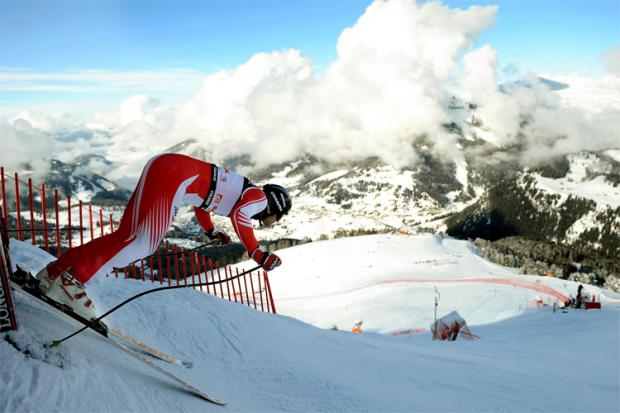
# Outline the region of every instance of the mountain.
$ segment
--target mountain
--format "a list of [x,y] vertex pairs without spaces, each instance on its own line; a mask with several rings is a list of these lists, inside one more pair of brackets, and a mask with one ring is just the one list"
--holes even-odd
[[558,159],[553,163],[534,169],[525,169],[509,177],[496,181],[491,180],[487,189],[477,203],[465,209],[447,221],[450,234],[461,237],[482,237],[493,240],[512,235],[522,235],[569,245],[578,245],[585,251],[596,251],[607,256],[613,257],[620,247],[618,232],[620,205],[620,182],[618,178],[620,163],[609,155],[583,152]]
[[59,160],[52,160],[50,163],[50,171],[45,180],[45,184],[49,187],[54,188],[58,188],[63,194],[77,196],[80,200],[103,206],[114,204],[125,204],[131,194],[130,191],[121,187],[115,183],[96,173],[92,172],[94,165],[103,165],[108,167],[112,165],[105,157],[98,155],[83,155],[76,158],[71,162],[63,162]]
[[[510,255],[520,257],[513,262],[543,276],[550,272],[563,278],[584,276],[592,283],[620,290],[620,263],[617,258],[620,250],[620,192],[618,151],[606,151],[598,153],[583,152],[560,157],[534,168],[523,168],[514,163],[484,164],[474,158],[464,165],[443,161],[427,153],[415,167],[397,169],[373,159],[362,162],[328,166],[311,159],[304,159],[271,174],[269,178],[293,189],[295,213],[285,219],[283,225],[262,237],[272,236],[317,239],[374,232],[408,231],[415,227],[417,231],[445,232],[458,238],[479,238],[497,242],[486,246],[497,250],[505,249],[513,237],[517,246],[510,246]],[[496,253],[486,255],[508,262]],[[533,253],[545,249],[546,254]],[[531,242],[523,245],[523,239]]]
[[[516,160],[496,161],[499,150],[480,138],[460,141],[466,151],[462,162],[455,162],[436,155],[429,143],[421,139],[416,147],[418,162],[410,166],[398,168],[375,158],[331,164],[308,154],[294,161],[256,170],[247,174],[257,183],[273,181],[289,188],[294,199],[294,212],[273,229],[256,229],[257,237],[262,240],[292,239],[305,241],[397,230],[443,232],[458,238],[481,238],[492,242],[513,237],[534,242],[553,252],[532,260],[531,269],[538,260],[546,265],[535,266],[542,275],[551,272],[565,278],[580,272],[592,273],[591,282],[604,285],[607,278],[609,288],[620,288],[620,264],[617,259],[620,243],[620,151],[583,152],[555,158],[534,168],[521,167]],[[87,172],[90,164],[110,164],[104,157],[83,156],[70,163],[54,162],[46,183],[99,205],[123,204],[131,193],[97,174]],[[199,237],[200,231],[191,209],[186,208],[177,215],[176,225]],[[195,141],[187,140],[169,150],[204,158],[204,153],[196,152]],[[521,256],[513,262],[523,265],[532,254],[518,241],[509,254]],[[252,167],[248,157],[240,156],[225,161],[224,165],[233,169]],[[216,218],[216,224],[233,233],[228,220]],[[487,255],[507,263],[511,259],[501,258],[496,251]],[[243,248],[231,253],[240,259],[245,257]],[[505,243],[487,245],[505,251]],[[182,238],[188,235],[176,231],[170,236]],[[562,268],[557,272],[551,265]],[[480,156],[481,147],[486,155]]]
[[[537,77],[535,80],[541,83],[546,86],[549,90],[554,91],[559,91],[570,88],[570,84],[565,83],[541,77]],[[504,92],[512,88],[517,87],[531,87],[531,82],[521,80],[513,82],[504,84],[499,86],[500,90]]]
[[[292,238],[292,243],[361,234],[395,231],[443,232],[459,238],[479,238],[490,242],[483,247],[490,258],[530,269],[541,274],[552,273],[565,278],[578,274],[587,274],[593,282],[602,285],[611,279],[611,288],[620,290],[620,177],[620,147],[597,151],[580,151],[558,155],[535,153],[536,163],[531,158],[532,143],[525,136],[529,119],[525,114],[521,120],[522,133],[508,144],[495,136],[485,124],[476,105],[453,98],[447,103],[449,118],[441,130],[451,138],[449,151],[432,137],[412,133],[405,142],[415,154],[408,164],[395,165],[376,157],[360,158],[329,162],[311,153],[305,153],[290,161],[258,168],[254,165],[250,151],[216,161],[225,167],[242,172],[259,184],[272,181],[289,188],[294,198],[294,212],[273,229],[257,229],[258,239],[272,241]],[[107,171],[117,167],[102,155],[84,155],[71,161],[51,161],[51,173],[44,179],[49,186],[102,206],[124,204],[131,193],[106,177]],[[175,224],[185,230],[168,234],[178,238],[200,237],[200,231],[190,207],[179,211]],[[164,150],[212,161],[204,146],[197,139],[186,139]],[[572,81],[541,79],[536,79],[559,94],[575,92],[578,98],[588,88]],[[54,137],[59,143],[84,138],[87,126],[70,128],[64,119]],[[504,89],[523,87],[537,89],[535,78],[529,84],[505,85]],[[216,218],[216,224],[232,233],[228,220]],[[547,148],[562,140],[562,136],[548,137]],[[98,136],[111,136],[115,134],[91,126]],[[148,135],[162,132],[155,125],[142,131]],[[238,259],[243,258],[243,249],[236,249],[230,253]],[[616,108],[613,99],[599,104]],[[545,250],[545,254],[536,254],[532,250]]]

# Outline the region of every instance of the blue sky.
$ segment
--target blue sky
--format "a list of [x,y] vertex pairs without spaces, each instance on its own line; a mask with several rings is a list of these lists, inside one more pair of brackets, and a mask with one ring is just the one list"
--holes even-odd
[[[364,11],[371,1],[351,0],[312,0],[271,1],[255,0],[211,1],[135,1],[125,2],[103,1],[0,1],[0,67],[5,74],[27,73],[32,77],[17,83],[0,77],[0,106],[5,111],[13,107],[45,107],[57,102],[72,111],[82,107],[109,109],[127,96],[137,93],[150,93],[163,100],[178,100],[192,93],[200,84],[201,76],[222,69],[231,69],[243,63],[256,53],[293,48],[312,58],[319,72],[335,58],[337,38],[345,28],[352,26]],[[522,71],[565,74],[573,72],[598,77],[606,74],[600,54],[620,44],[620,0],[529,0],[493,1],[447,0],[443,2],[451,7],[466,8],[472,5],[499,5],[496,24],[481,34],[478,45],[489,43],[498,51],[501,67],[515,67]],[[109,72],[127,72],[148,71],[155,79],[141,83],[127,80],[127,88],[120,85],[102,90],[98,86]],[[65,88],[61,74],[80,73],[79,81],[72,80],[72,88]],[[184,71],[183,81],[161,86],[169,78],[176,77],[178,69]]]
[[482,34],[478,43],[483,44],[488,43],[498,50],[501,61],[505,64],[515,63],[524,69],[540,73],[565,73],[577,72],[587,76],[601,76],[605,74],[603,65],[600,55],[611,48],[620,45],[620,0],[552,0],[469,1],[459,0],[444,1],[444,3],[453,6],[463,8],[473,5],[500,5],[495,26]]

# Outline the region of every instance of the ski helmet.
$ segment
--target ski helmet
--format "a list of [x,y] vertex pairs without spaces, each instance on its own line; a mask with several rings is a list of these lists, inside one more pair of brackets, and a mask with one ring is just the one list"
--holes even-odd
[[278,222],[283,217],[281,216],[288,214],[292,206],[292,201],[289,192],[282,186],[274,184],[265,184],[262,189],[265,194],[268,203],[267,212],[270,215],[276,214]]

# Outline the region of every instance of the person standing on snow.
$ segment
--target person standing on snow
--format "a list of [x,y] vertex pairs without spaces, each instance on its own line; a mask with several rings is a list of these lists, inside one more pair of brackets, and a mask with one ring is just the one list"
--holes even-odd
[[356,320],[354,324],[354,326],[351,331],[355,333],[361,333],[363,332],[362,327],[363,321],[361,320]]
[[123,267],[134,261],[155,253],[182,204],[193,205],[197,219],[209,239],[218,241],[222,244],[230,244],[230,238],[225,232],[215,229],[211,219],[210,213],[229,217],[236,233],[251,257],[266,271],[271,271],[281,264],[280,257],[259,246],[255,237],[251,219],[259,220],[261,226],[270,227],[289,212],[292,206],[292,200],[287,190],[279,185],[267,184],[260,189],[247,178],[227,169],[180,154],[162,154],[151,159],[144,168],[136,188],[130,198],[117,230],[111,233],[70,250],[49,264],[36,275],[40,291],[53,300],[66,305],[87,320],[98,317],[93,302],[88,296],[84,285],[93,277],[107,274],[115,267]]

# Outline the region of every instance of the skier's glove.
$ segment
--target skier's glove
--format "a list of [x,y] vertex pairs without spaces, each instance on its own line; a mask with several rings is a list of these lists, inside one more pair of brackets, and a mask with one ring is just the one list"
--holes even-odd
[[266,271],[270,271],[281,265],[282,261],[278,256],[273,253],[271,253],[262,247],[258,247],[252,254],[252,259],[258,263]]
[[211,241],[216,241],[221,245],[226,245],[231,243],[231,238],[225,232],[213,229],[212,229],[207,232],[206,233],[207,238]]

